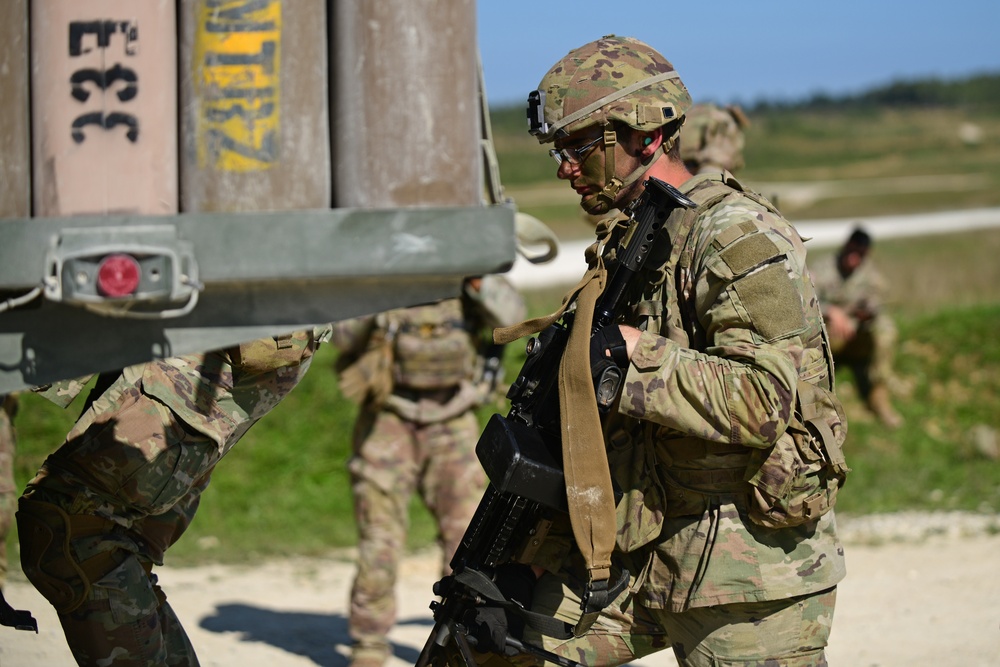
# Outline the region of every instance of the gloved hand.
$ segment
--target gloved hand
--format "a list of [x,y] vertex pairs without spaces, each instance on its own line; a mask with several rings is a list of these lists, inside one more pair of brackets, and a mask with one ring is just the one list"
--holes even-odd
[[503,655],[513,655],[517,652],[506,648],[506,640],[509,630],[507,614],[504,609],[497,607],[478,607],[471,610],[472,618],[466,623],[470,628],[472,636],[477,640],[476,649],[480,652],[491,652]]
[[485,351],[483,357],[483,368],[481,382],[487,387],[487,391],[491,394],[495,392],[502,378],[503,372],[502,358],[504,353],[505,345],[491,344]]
[[591,338],[590,360],[598,407],[601,412],[607,412],[615,402],[624,380],[624,374],[629,362],[626,343],[618,325],[612,324],[598,330]]
[[629,361],[626,342],[618,324],[611,324],[600,329],[592,335],[590,345],[590,354],[592,367],[598,362],[607,360],[611,361],[620,368],[625,369],[628,365]]
[[[492,606],[481,606],[471,610],[466,622],[477,642],[477,650],[511,656],[517,654],[517,650],[506,647],[506,639],[508,635],[520,639],[523,633],[524,625],[523,619],[515,613],[508,613],[503,608]],[[514,602],[526,609],[530,609],[537,577],[529,566],[515,563],[510,563],[498,567],[493,580],[506,599]]]
[[[517,563],[508,563],[497,568],[494,578],[495,583],[507,599],[517,603],[524,609],[530,609],[537,579],[530,566]],[[524,623],[522,617],[512,614],[508,614],[508,623],[511,635],[519,639],[523,637]]]

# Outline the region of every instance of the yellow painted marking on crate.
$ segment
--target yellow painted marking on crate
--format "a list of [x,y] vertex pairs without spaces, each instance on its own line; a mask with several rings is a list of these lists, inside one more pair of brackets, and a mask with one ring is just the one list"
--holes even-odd
[[201,5],[194,48],[194,79],[197,88],[196,103],[199,107],[196,141],[199,167],[232,172],[250,172],[268,169],[278,161],[280,107],[281,1],[275,0],[259,7],[251,0],[205,0]]

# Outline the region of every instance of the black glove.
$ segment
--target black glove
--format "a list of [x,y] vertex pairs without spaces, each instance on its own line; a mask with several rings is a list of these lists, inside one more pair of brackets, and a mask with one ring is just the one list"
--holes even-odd
[[618,324],[611,324],[600,329],[591,336],[590,353],[592,368],[598,362],[609,360],[622,369],[626,368],[629,362],[627,346]]
[[[496,584],[507,599],[517,603],[524,609],[531,609],[533,594],[537,579],[530,566],[517,563],[508,563],[497,568],[494,579]],[[524,619],[516,614],[508,614],[508,623],[510,634],[518,639],[522,638],[524,627]]]
[[482,380],[488,387],[491,392],[495,391],[500,381],[503,369],[502,362],[505,345],[493,344],[484,351],[484,359]]
[[626,343],[618,325],[612,324],[598,330],[591,338],[590,360],[598,407],[601,412],[607,412],[615,402],[624,380],[624,371],[629,362]]
[[[477,650],[511,656],[517,654],[517,650],[506,647],[506,639],[508,635],[520,639],[524,629],[524,619],[515,613],[510,613],[498,606],[481,606],[471,610],[466,622],[477,642]],[[493,580],[506,599],[516,603],[523,608],[530,609],[536,582],[536,577],[530,566],[514,563],[498,566]]]
[[503,655],[508,655],[506,644],[509,629],[507,615],[504,609],[497,607],[479,607],[469,610],[471,618],[467,622],[471,630],[471,634],[476,640],[476,649],[480,652],[491,652]]

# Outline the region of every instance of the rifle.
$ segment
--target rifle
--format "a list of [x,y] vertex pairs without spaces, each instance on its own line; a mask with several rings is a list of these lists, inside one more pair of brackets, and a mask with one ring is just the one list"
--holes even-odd
[[[530,611],[506,597],[494,581],[499,567],[508,563],[529,563],[552,523],[556,513],[569,511],[562,465],[558,372],[575,314],[571,311],[526,342],[527,358],[506,396],[512,405],[506,417],[494,413],[477,442],[476,452],[490,482],[450,564],[453,573],[434,584],[434,594],[442,599],[430,603],[435,623],[415,667],[444,667],[454,659],[466,667],[477,665],[472,649],[477,641],[469,632],[470,619],[480,607],[498,607],[544,634],[566,638],[571,637],[562,621]],[[644,192],[624,211],[631,219],[617,249],[615,268],[597,302],[590,335],[615,321],[617,310],[633,277],[643,268],[657,242],[666,240],[660,233],[668,216],[678,207],[693,208],[697,205],[669,184],[654,178],[646,180]],[[599,409],[606,413],[616,400],[624,378],[622,370],[609,362],[595,371],[595,385]],[[508,635],[504,640],[509,649],[541,658],[565,667],[575,667],[579,664]],[[584,612],[598,612],[614,599],[628,582],[628,571],[602,595],[584,594]]]

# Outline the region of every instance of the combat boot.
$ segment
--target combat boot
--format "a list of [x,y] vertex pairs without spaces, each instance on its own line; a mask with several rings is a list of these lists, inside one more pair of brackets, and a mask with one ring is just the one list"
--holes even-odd
[[349,667],[384,667],[389,657],[390,649],[388,645],[380,646],[354,645],[352,652]]
[[881,422],[890,428],[897,428],[903,424],[904,419],[892,406],[888,388],[885,384],[879,383],[872,386],[871,390],[868,396],[868,405],[870,409]]

